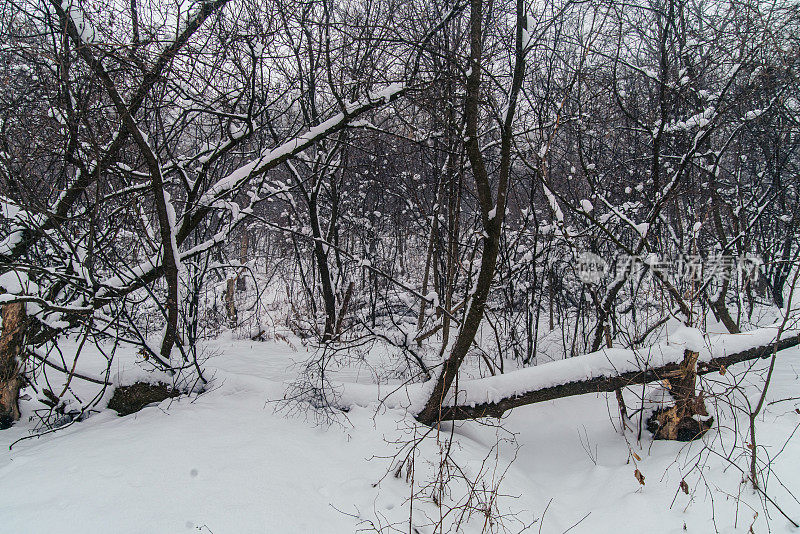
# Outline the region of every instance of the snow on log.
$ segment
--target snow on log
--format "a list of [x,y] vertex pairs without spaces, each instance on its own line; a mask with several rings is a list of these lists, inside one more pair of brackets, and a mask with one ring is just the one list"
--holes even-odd
[[[486,378],[459,381],[457,392],[450,391],[443,404],[441,420],[461,420],[485,417],[499,417],[512,408],[577,395],[613,391],[620,388],[662,380],[678,371],[686,350],[699,352],[697,374],[706,374],[742,362],[771,356],[773,350],[782,350],[800,345],[800,330],[785,331],[783,339],[776,343],[778,325],[737,334],[704,335],[696,329],[682,328],[666,341],[643,349],[610,348],[577,357],[552,362]],[[359,384],[344,384],[339,400],[339,406],[366,405],[378,402],[389,408],[404,408],[414,413],[422,409],[431,386],[429,381],[421,384],[379,386]]]
[[[500,417],[507,411],[516,407],[560,398],[590,393],[611,392],[624,387],[658,381],[674,376],[680,369],[680,360],[663,363],[656,367],[645,367],[635,370],[571,381],[481,403],[461,404],[451,404],[443,408],[441,420],[461,420],[485,417]],[[782,350],[800,345],[800,335],[795,335],[776,342],[749,348],[737,353],[698,359],[697,375],[715,372],[734,364],[756,359],[769,357],[774,350]]]

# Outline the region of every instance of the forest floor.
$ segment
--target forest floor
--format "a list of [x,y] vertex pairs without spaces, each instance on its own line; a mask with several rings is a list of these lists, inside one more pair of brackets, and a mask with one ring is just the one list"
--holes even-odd
[[[615,395],[584,395],[516,409],[500,423],[468,422],[443,426],[440,436],[420,426],[402,410],[384,409],[379,403],[353,408],[330,424],[320,423],[313,413],[281,401],[310,354],[298,344],[224,339],[205,345],[210,386],[206,393],[169,399],[122,418],[108,408],[56,432],[11,443],[32,435],[36,393],[28,389],[21,422],[0,435],[0,534],[69,533],[271,533],[432,532],[439,521],[459,532],[506,529],[548,533],[613,532],[795,532],[786,518],[742,480],[748,464],[745,417],[727,408],[723,399],[708,401],[717,422],[703,440],[690,443],[654,441],[645,429],[637,441],[638,414],[631,419],[634,429],[621,434]],[[800,521],[800,468],[800,437],[793,437],[800,424],[800,348],[780,352],[764,412],[757,418],[759,462],[771,462],[765,490],[790,518]],[[135,353],[121,348],[111,378],[116,384],[128,384],[144,376],[134,363]],[[443,449],[450,452],[453,479],[436,506],[432,499]],[[371,382],[374,375],[365,366],[330,370],[331,382]],[[742,379],[744,364],[720,377],[708,375],[705,386]],[[89,352],[81,356],[81,370],[100,372],[100,356]],[[399,460],[414,458],[413,478],[407,477],[409,462],[397,470]],[[744,389],[755,405],[757,388]],[[480,513],[488,500],[494,513]],[[635,406],[633,392],[628,392],[630,408]],[[644,476],[643,486],[634,474],[636,470]],[[452,434],[453,446],[443,448]]]

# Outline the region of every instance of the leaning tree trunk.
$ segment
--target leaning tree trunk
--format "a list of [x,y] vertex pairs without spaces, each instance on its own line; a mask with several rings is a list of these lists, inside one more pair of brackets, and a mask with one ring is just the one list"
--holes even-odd
[[6,429],[21,417],[18,404],[19,393],[22,383],[22,379],[19,372],[20,368],[19,357],[22,351],[26,322],[25,303],[13,302],[5,304],[2,308],[2,333],[0,337],[0,429]]
[[417,420],[428,425],[434,425],[443,419],[443,402],[458,373],[460,367],[479,330],[495,273],[506,203],[510,173],[514,112],[523,77],[525,61],[521,34],[527,23],[522,0],[517,1],[516,57],[511,89],[502,127],[496,198],[493,194],[487,167],[479,143],[478,125],[480,120],[481,78],[483,53],[483,0],[470,0],[470,73],[467,78],[467,92],[465,102],[465,150],[470,163],[480,206],[484,234],[480,269],[472,297],[460,330],[424,407],[416,416]]

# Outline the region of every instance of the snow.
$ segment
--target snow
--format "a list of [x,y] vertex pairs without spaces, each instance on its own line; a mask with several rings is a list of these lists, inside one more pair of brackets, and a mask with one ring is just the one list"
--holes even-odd
[[9,232],[0,241],[0,255],[4,255],[12,253],[15,247],[20,244],[24,236],[25,228],[34,227],[41,224],[43,220],[42,216],[28,212],[22,209],[12,200],[0,195],[0,217],[9,221]]
[[527,50],[532,45],[535,35],[534,28],[536,28],[536,19],[532,16],[529,15],[525,17],[525,21],[524,26],[522,30],[522,46],[523,50]]
[[[668,343],[681,346],[686,350],[702,353],[706,349],[706,340],[702,332],[698,329],[681,325],[674,332],[670,334]],[[746,337],[748,340],[748,346],[759,346],[750,344],[750,341],[757,340],[758,344],[763,340],[765,344],[771,342],[777,335],[777,329],[764,329],[764,334],[760,334],[753,333]],[[708,357],[714,356],[718,357],[726,353],[718,351],[724,350],[725,344],[726,335],[718,335],[708,342],[712,344],[713,349],[709,351]]]
[[748,111],[745,115],[745,120],[752,120],[757,118],[763,114],[764,110],[756,109],[758,110],[754,110]]
[[90,44],[97,40],[97,36],[94,29],[86,19],[82,10],[77,4],[77,0],[62,0],[61,7],[71,19],[75,27],[82,42]]
[[[390,475],[396,444],[415,424],[404,411],[385,412],[378,418],[372,410],[354,408],[334,426],[319,426],[303,417],[274,411],[307,353],[279,343],[263,344],[225,339],[206,345],[206,350],[219,353],[209,371],[214,377],[210,391],[199,396],[169,400],[122,418],[107,410],[51,435],[17,443],[9,452],[8,445],[27,434],[32,425],[25,422],[36,402],[22,401],[23,422],[0,434],[0,491],[5,497],[0,505],[3,532],[46,533],[139,533],[212,532],[216,534],[257,532],[326,533],[350,533],[364,527],[363,521],[408,522],[408,484]],[[458,439],[465,469],[481,460],[486,449],[470,439]],[[127,363],[113,375],[114,382],[125,383],[142,378],[142,372]],[[433,437],[422,449],[432,457],[438,448]],[[434,517],[435,507],[420,508],[420,523],[425,524],[424,514]],[[521,491],[524,478],[514,474],[516,492]],[[360,373],[347,371],[344,376],[357,380]]]
[[36,285],[29,280],[26,273],[19,271],[8,271],[0,275],[0,288],[4,293],[19,294],[24,293],[30,284]]
[[547,186],[543,184],[543,188],[544,192],[547,197],[548,201],[557,221],[560,223],[564,223],[564,216],[562,212],[555,196],[552,192]]
[[[419,437],[420,428],[405,412],[385,406],[353,407],[338,424],[322,427],[303,417],[273,410],[311,352],[289,343],[258,343],[225,338],[205,344],[204,350],[215,355],[207,364],[214,381],[206,394],[169,400],[123,418],[107,410],[55,433],[9,445],[29,433],[35,400],[22,401],[23,421],[0,434],[0,514],[3,532],[80,534],[212,532],[216,534],[257,532],[350,533],[392,523],[400,533],[408,526],[411,483],[391,475],[403,443]],[[712,403],[713,416],[723,422],[697,443],[651,442],[646,431],[640,444],[633,433],[619,434],[614,396],[589,394],[516,409],[504,421],[505,430],[472,421],[444,427],[444,434],[454,433],[452,452],[464,472],[476,474],[485,461],[498,461],[500,474],[507,468],[498,507],[526,524],[538,519],[532,531],[584,533],[603,532],[732,532],[767,532],[766,516],[757,496],[741,482],[741,473],[723,458],[703,448],[732,438],[732,415]],[[788,440],[798,422],[794,363],[800,352],[795,348],[779,356],[765,411],[759,422],[759,444],[773,456],[773,477],[781,477],[769,485],[772,495],[792,517],[800,517],[800,506],[788,494],[800,474],[795,458],[800,454],[800,441]],[[435,470],[439,444],[433,434],[422,442],[414,483],[416,488]],[[144,374],[132,364],[133,354],[121,352],[112,379],[123,384]],[[434,532],[424,525],[439,514],[431,503],[416,502],[413,522],[421,534]],[[340,383],[372,382],[370,373],[352,367],[333,371]],[[769,336],[769,332],[758,331],[748,336],[723,338],[729,351]],[[770,532],[794,532],[774,508],[770,508]],[[686,331],[671,338],[676,350],[697,340],[697,331]],[[482,532],[483,522],[471,520],[459,532]],[[104,363],[84,353],[81,370]],[[636,468],[647,478],[643,487],[633,477]],[[678,490],[682,479],[690,486],[689,496]],[[726,376],[732,383],[737,369],[731,368]],[[606,351],[611,361],[621,350]]]

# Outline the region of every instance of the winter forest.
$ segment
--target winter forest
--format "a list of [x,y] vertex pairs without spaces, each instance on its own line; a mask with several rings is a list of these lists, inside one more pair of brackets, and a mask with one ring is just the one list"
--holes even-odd
[[786,0],[3,0],[0,14],[0,533],[567,533],[793,533],[800,527],[800,408],[800,4]]

